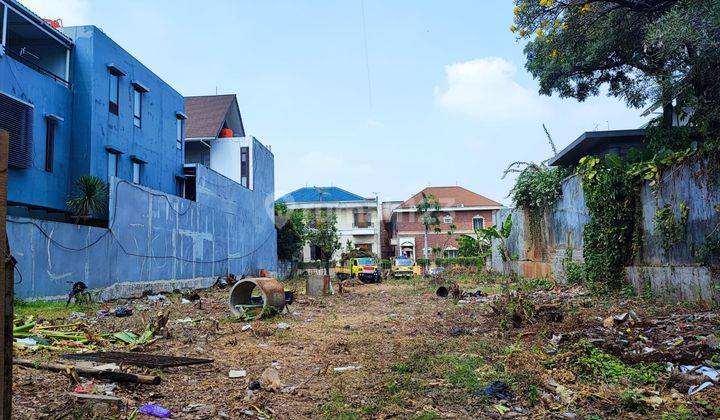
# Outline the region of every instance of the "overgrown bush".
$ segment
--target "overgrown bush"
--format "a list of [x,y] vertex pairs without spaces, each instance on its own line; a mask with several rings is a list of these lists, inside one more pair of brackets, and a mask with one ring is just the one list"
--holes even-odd
[[[509,195],[512,199],[514,206],[528,212],[530,223],[531,238],[537,238],[541,230],[541,222],[544,212],[552,206],[562,194],[562,180],[571,173],[566,169],[558,167],[549,167],[546,160],[540,163],[528,162],[514,162],[508,166],[503,175],[503,179],[510,173],[518,173],[516,181]],[[554,155],[558,153],[547,128],[542,125]]]

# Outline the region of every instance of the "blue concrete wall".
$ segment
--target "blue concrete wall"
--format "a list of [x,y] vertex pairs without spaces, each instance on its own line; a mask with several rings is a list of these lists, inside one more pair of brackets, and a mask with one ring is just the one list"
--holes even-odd
[[[720,229],[720,215],[717,210],[720,203],[720,182],[717,171],[719,163],[716,159],[702,159],[694,158],[666,170],[656,189],[646,183],[641,187],[640,197],[642,210],[640,224],[642,228],[643,246],[632,265],[625,269],[629,281],[639,290],[651,289],[668,297],[685,300],[703,300],[720,301],[720,280],[717,268],[700,267],[696,261],[695,253],[706,241],[707,235]],[[581,182],[579,176],[572,176],[563,181],[563,196],[544,216],[540,238],[533,238],[528,228],[529,224],[526,212],[513,209],[499,211],[493,220],[496,224],[503,220],[510,211],[513,215],[513,231],[508,241],[509,251],[520,259],[512,265],[520,274],[530,276],[534,273],[546,272],[560,280],[564,279],[564,263],[569,258],[582,262],[583,231],[590,218],[584,199]],[[656,211],[669,203],[677,218],[683,201],[689,206],[689,215],[681,241],[673,245],[667,254],[663,248],[663,237],[656,229],[654,221]],[[494,270],[502,271],[502,261],[494,248],[491,265]]]
[[[33,118],[33,128],[32,167],[25,169],[9,169],[9,185],[8,200],[14,202],[30,203],[40,206],[59,209],[65,208],[69,184],[69,175],[74,162],[70,159],[71,127],[73,118],[72,107],[72,93],[69,88],[9,57],[5,55],[0,57],[0,92],[34,105]],[[53,172],[45,172],[46,125],[45,117],[48,113],[62,117],[65,121],[59,122],[56,129]]]
[[255,143],[255,190],[250,190],[202,166],[197,169],[198,194],[196,202],[133,184],[114,177],[111,184],[110,229],[11,217],[8,221],[8,237],[21,275],[16,277],[16,295],[21,298],[63,295],[68,290],[69,282],[82,281],[95,290],[119,283],[166,281],[178,282],[184,279],[213,278],[228,273],[256,275],[258,269],[277,270],[276,235],[273,212],[273,155],[260,144]]
[[[107,146],[123,152],[118,162],[118,178],[132,180],[132,170],[131,155],[135,155],[148,163],[143,166],[142,184],[151,188],[168,193],[175,193],[175,175],[182,174],[183,151],[176,148],[176,113],[184,111],[184,99],[181,95],[121,47],[95,26],[62,28],[64,32],[75,42],[73,57],[73,82],[75,86],[74,110],[75,108],[72,157],[80,163],[73,168],[72,179],[87,173],[107,180]],[[107,66],[111,63],[127,74],[120,78],[119,116],[109,112],[109,84],[110,76]],[[133,126],[133,81],[138,81],[148,88],[149,92],[143,94],[142,123],[140,128]]]

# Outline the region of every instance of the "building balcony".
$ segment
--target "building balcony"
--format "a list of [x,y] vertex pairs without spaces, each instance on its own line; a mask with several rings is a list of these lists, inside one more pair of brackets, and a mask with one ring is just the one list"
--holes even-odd
[[360,236],[375,235],[376,233],[374,227],[370,226],[371,227],[366,227],[362,228],[358,227],[353,227],[349,229],[340,229],[340,234],[346,236]]
[[0,2],[0,35],[2,43],[0,51],[16,61],[44,75],[69,88],[70,84],[70,51],[73,42],[66,36],[18,3],[14,2],[7,4]]

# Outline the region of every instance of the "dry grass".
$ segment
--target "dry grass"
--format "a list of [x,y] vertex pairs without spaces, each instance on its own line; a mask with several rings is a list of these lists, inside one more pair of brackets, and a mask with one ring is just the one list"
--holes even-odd
[[[142,301],[125,303],[148,307],[129,318],[100,318],[90,325],[100,331],[142,328],[148,318],[162,308],[170,311],[170,337],[156,342],[143,351],[184,356],[210,357],[216,361],[211,365],[167,369],[161,373],[164,381],[160,386],[120,385],[115,393],[126,401],[128,409],[111,412],[118,418],[125,418],[133,407],[152,401],[174,410],[176,418],[194,418],[206,415],[185,411],[194,404],[205,404],[209,418],[216,418],[221,411],[231,418],[241,418],[249,413],[277,418],[473,418],[498,417],[505,407],[519,409],[515,414],[540,419],[570,411],[586,418],[625,418],[629,416],[672,419],[712,416],[720,396],[716,386],[694,397],[680,396],[664,378],[655,384],[598,380],[581,375],[574,363],[579,353],[572,345],[598,324],[597,318],[634,304],[643,317],[695,309],[663,305],[645,306],[610,298],[565,302],[565,318],[561,323],[535,322],[518,329],[502,330],[489,308],[481,303],[461,304],[434,296],[435,286],[421,279],[348,287],[345,294],[319,299],[300,295],[288,314],[252,323],[254,332],[241,332],[242,323],[231,320],[225,303],[227,291],[213,290],[202,292],[202,304],[180,304],[177,295],[167,307]],[[68,410],[71,382],[60,374],[15,367],[15,405],[17,418],[56,418]],[[263,370],[275,362],[287,392],[256,391],[249,399],[246,393],[247,383],[260,377]],[[516,397],[503,403],[473,394],[497,379],[508,383]],[[544,384],[550,377],[573,391],[573,401],[558,401]],[[546,354],[547,339],[561,332],[571,337],[557,354]],[[460,282],[462,287],[495,290],[487,278],[464,277]],[[650,406],[641,399],[655,391],[664,401],[658,406]],[[247,369],[247,379],[227,379],[230,369]],[[469,334],[452,337],[447,333],[453,327],[464,327]],[[337,374],[332,368],[352,365],[361,369]],[[302,282],[291,282],[285,287],[303,292]],[[283,331],[276,329],[277,322],[287,322],[292,328]],[[189,317],[198,322],[180,325],[174,321]],[[57,353],[37,354],[30,356],[58,359]],[[94,411],[88,409],[75,417],[90,418]],[[526,290],[547,284],[526,283]]]

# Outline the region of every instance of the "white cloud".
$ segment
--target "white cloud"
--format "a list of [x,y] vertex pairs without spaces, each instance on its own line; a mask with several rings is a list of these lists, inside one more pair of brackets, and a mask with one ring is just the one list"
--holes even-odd
[[52,19],[62,19],[64,25],[69,26],[86,25],[91,23],[89,17],[89,11],[90,7],[89,0],[21,0],[21,3],[36,14],[43,18]]
[[532,114],[536,115],[543,112],[542,101],[534,91],[519,84],[513,78],[517,72],[516,65],[502,58],[496,57],[486,57],[445,66],[448,87],[444,90],[436,89],[436,96],[439,103],[442,107],[450,111],[468,115],[483,121],[509,121],[524,115]]

